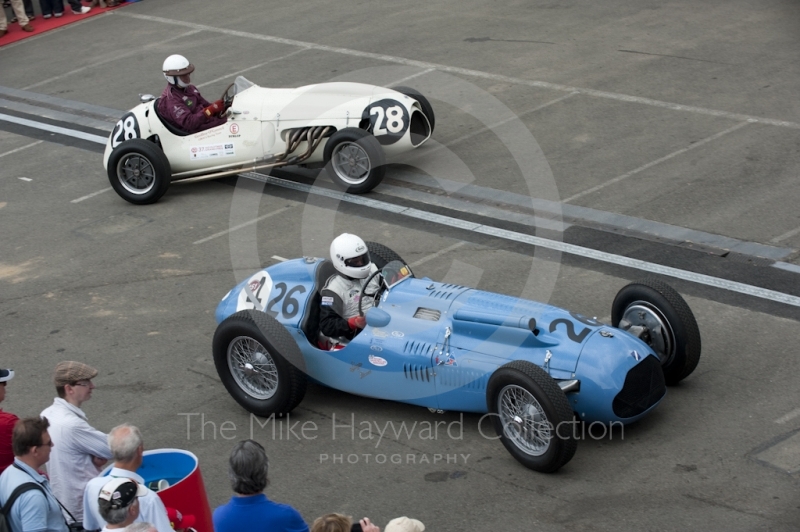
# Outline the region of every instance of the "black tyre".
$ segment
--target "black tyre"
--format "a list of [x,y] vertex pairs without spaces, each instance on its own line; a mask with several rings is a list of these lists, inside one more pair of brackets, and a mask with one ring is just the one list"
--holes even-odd
[[231,315],[218,326],[213,339],[213,357],[218,374],[229,393],[238,403],[248,411],[259,416],[282,415],[291,412],[303,399],[307,384],[302,353],[290,334],[277,320],[262,312],[251,310],[244,310]]
[[396,260],[405,263],[405,261],[395,252],[389,248],[381,244],[375,242],[365,241],[370,255],[371,260],[380,270],[388,263]]
[[384,177],[386,160],[384,151],[377,139],[372,134],[357,128],[345,128],[334,133],[328,140],[324,149],[325,172],[335,184],[349,193],[360,194],[368,192],[378,185]]
[[107,169],[108,178],[112,187],[122,198],[131,203],[140,205],[154,203],[165,194],[170,185],[171,179],[171,169],[169,161],[161,149],[155,143],[142,139],[131,139],[123,142],[113,150],[109,157]]
[[499,368],[490,378],[487,389],[487,404],[497,433],[502,443],[514,458],[525,466],[538,472],[553,473],[570,461],[576,451],[578,442],[575,436],[573,412],[566,396],[555,381],[540,367],[525,361],[514,361]]
[[394,90],[412,98],[418,101],[423,112],[428,120],[430,127],[430,133],[432,136],[435,126],[435,115],[432,107],[427,98],[414,88],[403,86],[398,86],[391,89]]
[[641,337],[654,351],[661,361],[666,385],[675,385],[693,372],[699,362],[701,351],[701,339],[699,329],[693,313],[683,298],[669,285],[657,279],[646,279],[629,284],[621,289],[615,298],[612,307],[612,325],[624,329],[629,329],[633,326],[646,328]]

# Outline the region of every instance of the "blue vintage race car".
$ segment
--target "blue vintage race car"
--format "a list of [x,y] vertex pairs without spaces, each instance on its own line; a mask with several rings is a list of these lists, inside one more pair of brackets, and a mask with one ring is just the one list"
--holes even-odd
[[612,326],[550,305],[416,277],[397,254],[381,244],[368,242],[371,259],[380,268],[381,288],[377,293],[360,295],[375,298],[377,304],[366,312],[367,327],[345,346],[329,350],[319,334],[320,289],[335,271],[329,259],[305,258],[283,262],[259,271],[227,293],[216,309],[217,328],[213,341],[213,355],[219,376],[232,397],[247,410],[259,416],[288,413],[302,401],[308,379],[349,393],[413,404],[436,410],[490,413],[499,438],[511,454],[526,467],[543,472],[554,472],[571,459],[577,448],[576,422],[631,423],[648,414],[664,398],[667,384],[674,384],[691,374],[699,362],[701,346],[698,326],[690,309],[678,292],[659,280],[650,279],[626,285],[612,302]]

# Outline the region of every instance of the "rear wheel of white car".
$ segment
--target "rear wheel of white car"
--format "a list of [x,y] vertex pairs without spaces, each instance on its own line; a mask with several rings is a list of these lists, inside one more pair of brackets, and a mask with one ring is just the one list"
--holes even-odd
[[163,196],[169,187],[171,180],[171,169],[169,161],[161,149],[155,143],[142,139],[131,139],[123,142],[111,152],[108,162],[107,171],[110,184],[119,195],[128,202],[135,204],[150,204],[155,202]]
[[495,429],[502,443],[514,458],[527,467],[538,472],[551,473],[556,471],[572,459],[577,448],[577,438],[575,437],[573,411],[566,396],[555,381],[540,367],[526,361],[514,361],[499,368],[490,378],[487,389],[487,403]]
[[632,327],[642,328],[639,337],[652,348],[660,360],[666,385],[674,385],[690,375],[698,365],[701,352],[701,338],[696,320],[689,306],[676,290],[667,284],[657,279],[645,279],[627,285],[620,290],[612,305],[612,326],[632,331]]
[[302,354],[294,339],[279,322],[267,314],[253,310],[244,310],[231,315],[218,326],[213,339],[213,357],[218,374],[230,395],[246,410],[259,416],[281,415],[291,412],[302,400],[306,390],[307,380],[305,375]]
[[365,243],[367,246],[370,256],[371,261],[375,264],[378,269],[382,269],[387,263],[394,261],[406,262],[395,252],[386,246],[375,242],[367,241]]
[[332,181],[347,192],[357,194],[369,192],[381,182],[385,173],[385,154],[380,144],[374,136],[363,130],[356,128],[345,128],[334,133],[327,142],[324,149],[325,171]]

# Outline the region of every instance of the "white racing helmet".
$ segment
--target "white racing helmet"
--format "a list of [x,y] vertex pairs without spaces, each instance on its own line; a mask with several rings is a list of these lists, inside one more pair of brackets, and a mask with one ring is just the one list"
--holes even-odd
[[180,80],[180,76],[191,74],[195,69],[194,65],[189,63],[188,59],[181,55],[177,54],[173,54],[166,58],[162,68],[165,77],[169,83],[181,87],[185,87],[188,85]]
[[371,263],[367,246],[361,238],[353,234],[343,233],[333,240],[330,247],[330,253],[331,259],[336,270],[348,277],[358,279],[364,279],[369,275]]

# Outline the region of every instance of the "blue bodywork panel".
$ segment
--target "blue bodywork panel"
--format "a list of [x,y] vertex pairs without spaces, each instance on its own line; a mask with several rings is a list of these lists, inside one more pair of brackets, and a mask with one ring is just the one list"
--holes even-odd
[[550,305],[425,279],[407,278],[384,292],[376,309],[388,314],[389,322],[383,327],[368,326],[343,349],[328,351],[317,348],[317,338],[306,338],[308,315],[315,293],[315,273],[323,259],[304,258],[283,262],[258,272],[232,289],[218,305],[215,316],[218,323],[239,310],[256,309],[270,314],[287,328],[302,350],[308,376],[323,385],[364,396],[386,399],[437,409],[487,413],[486,387],[493,372],[510,361],[525,360],[542,367],[556,380],[580,379],[580,390],[566,394],[574,409],[585,421],[618,422],[628,423],[643,417],[660,402],[660,397],[644,410],[630,417],[618,417],[613,406],[615,399],[624,387],[630,371],[639,364],[652,366],[655,355],[646,344],[629,333]]

